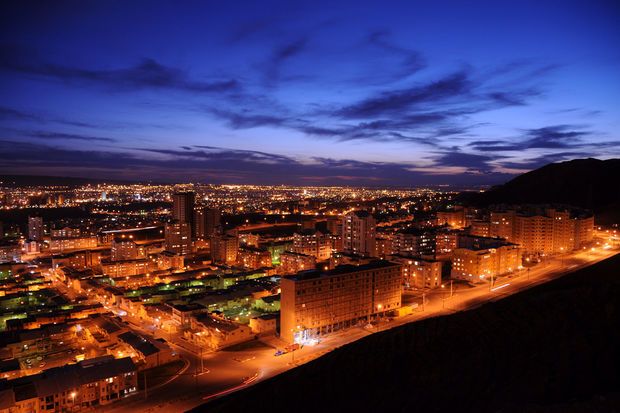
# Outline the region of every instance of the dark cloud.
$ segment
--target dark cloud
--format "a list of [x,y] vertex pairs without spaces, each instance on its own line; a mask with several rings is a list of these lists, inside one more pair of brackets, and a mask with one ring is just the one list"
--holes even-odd
[[233,129],[244,129],[265,126],[285,126],[287,122],[287,118],[274,115],[251,113],[249,111],[241,112],[237,112],[230,110],[211,108],[213,109],[209,109],[210,113],[221,119],[224,119],[229,127]]
[[498,165],[505,168],[527,171],[539,168],[548,164],[551,163],[580,158],[592,157],[592,154],[587,152],[573,152],[559,152],[537,156],[521,162],[507,161],[499,161]]
[[[454,184],[479,183],[481,178],[465,175],[451,176],[412,171],[410,164],[382,162],[366,162],[345,159],[317,158],[304,162],[286,156],[258,151],[251,151],[205,146],[195,147],[190,150],[185,148],[171,149],[138,148],[121,152],[64,149],[44,144],[0,140],[0,152],[4,155],[0,161],[0,172],[8,174],[15,173],[26,168],[33,174],[47,174],[69,176],[79,175],[106,178],[143,180],[145,175],[154,181],[180,182],[195,181],[219,183],[298,184],[310,183],[329,185],[347,184],[370,185],[399,185],[408,186],[450,183]],[[484,179],[492,184],[506,179],[506,175],[498,174]],[[164,156],[147,157],[145,153]]]
[[166,89],[208,93],[233,91],[240,88],[238,80],[230,79],[209,81],[209,82],[193,80],[182,70],[164,65],[151,58],[145,58],[135,65],[127,68],[102,70],[80,68],[46,62],[42,62],[35,53],[27,52],[15,46],[0,45],[0,70],[16,72],[31,76],[36,76],[54,79],[72,83],[95,85],[121,91],[132,91],[144,89]]
[[35,115],[7,107],[0,107],[0,120],[32,120],[37,121],[41,118]]
[[239,25],[233,32],[229,39],[229,43],[238,43],[247,40],[255,35],[264,31],[268,29],[273,23],[273,19],[260,19],[256,20],[248,21]]
[[556,125],[540,128],[530,129],[524,130],[524,137],[518,139],[494,140],[478,140],[470,142],[469,146],[476,150],[484,152],[525,151],[531,149],[579,149],[588,147],[592,148],[596,147],[599,148],[620,146],[620,142],[616,141],[600,142],[592,142],[587,139],[593,135],[593,132],[586,130],[582,127],[571,125]]
[[459,148],[453,148],[449,150],[440,151],[438,156],[433,158],[434,166],[445,167],[460,167],[467,168],[471,170],[482,171],[489,171],[491,167],[490,163],[497,160],[497,156],[482,155],[462,152]]
[[369,45],[376,47],[398,59],[397,70],[390,73],[389,77],[383,79],[392,82],[397,81],[412,75],[427,67],[427,64],[422,54],[417,51],[401,47],[391,42],[390,38],[391,34],[389,30],[384,29],[380,29],[369,32],[367,36],[367,41]]
[[380,92],[379,95],[368,98],[352,105],[346,106],[340,109],[336,114],[344,118],[351,119],[370,118],[387,114],[391,115],[398,114],[409,111],[413,106],[447,100],[456,97],[461,97],[470,93],[472,88],[467,72],[461,71],[452,74],[442,79],[424,85],[389,91]]
[[[265,84],[268,86],[273,86],[282,78],[283,66],[289,60],[303,52],[307,49],[309,39],[305,35],[275,47],[269,60],[264,64],[263,73],[264,71]],[[287,76],[288,79],[295,79],[295,76]]]
[[33,137],[48,140],[76,140],[87,141],[96,142],[94,141],[103,142],[116,142],[116,139],[104,137],[98,137],[65,133],[53,132],[36,131],[28,134]]

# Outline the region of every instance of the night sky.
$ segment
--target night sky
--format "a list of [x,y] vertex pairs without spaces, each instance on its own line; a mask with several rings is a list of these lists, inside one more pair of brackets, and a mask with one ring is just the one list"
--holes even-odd
[[215,183],[349,184],[364,185],[493,184],[550,162],[586,157],[610,158],[620,155],[620,1],[432,1],[322,2],[140,1],[70,1],[6,1],[0,7],[0,173]]

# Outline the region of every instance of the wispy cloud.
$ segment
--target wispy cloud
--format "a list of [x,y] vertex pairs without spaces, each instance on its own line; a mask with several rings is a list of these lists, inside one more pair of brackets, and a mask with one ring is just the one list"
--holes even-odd
[[0,70],[16,72],[31,76],[36,76],[58,80],[66,82],[99,86],[119,91],[132,91],[144,89],[165,89],[205,93],[218,93],[232,91],[239,89],[240,85],[236,79],[220,79],[208,81],[193,80],[187,73],[180,69],[164,65],[152,58],[145,58],[132,66],[116,69],[94,69],[70,66],[43,61],[33,52],[26,52],[16,46],[6,45],[0,45]]

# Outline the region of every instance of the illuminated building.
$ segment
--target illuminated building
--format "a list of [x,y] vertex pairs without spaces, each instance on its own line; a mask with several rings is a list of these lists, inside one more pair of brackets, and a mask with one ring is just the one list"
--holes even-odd
[[303,270],[314,269],[316,266],[316,257],[312,255],[303,254],[290,251],[285,251],[280,254],[280,266],[278,269],[278,273],[283,274],[293,274]]
[[[516,211],[490,211],[489,236],[502,238],[508,241],[512,242],[514,238],[514,232]],[[481,235],[480,233],[475,235]]]
[[319,261],[329,260],[332,248],[330,235],[325,234],[320,231],[312,229],[307,229],[293,235],[293,246],[292,251],[302,254],[311,255],[315,257]]
[[437,225],[448,225],[454,228],[461,228],[465,227],[466,223],[466,216],[465,209],[459,206],[454,208],[442,211],[437,212],[437,217],[436,221]]
[[78,238],[82,236],[82,230],[78,227],[74,228],[70,227],[62,227],[64,228],[56,229],[52,229],[51,231],[51,235],[52,239],[55,238]]
[[435,244],[436,256],[444,256],[452,252],[457,247],[458,237],[458,233],[453,230],[443,230],[437,232],[435,236]]
[[191,329],[184,331],[184,337],[197,346],[204,347],[211,350],[217,350],[229,346],[253,339],[254,334],[248,325],[239,324],[216,316],[205,313],[198,313],[191,316]]
[[237,254],[237,264],[245,268],[256,269],[266,267],[271,267],[272,263],[271,257],[271,253],[269,251],[249,246],[239,247]]
[[101,252],[96,250],[84,250],[82,251],[76,251],[68,254],[56,255],[52,256],[52,267],[55,268],[59,266],[65,266],[76,269],[81,270],[88,268],[97,268],[100,264],[101,256]]
[[412,227],[397,232],[393,237],[393,244],[392,248],[394,253],[398,254],[421,255],[434,255],[435,251],[435,235],[429,231]]
[[176,221],[165,225],[165,250],[182,255],[186,255],[192,252],[191,228],[189,222]]
[[489,221],[475,220],[470,223],[471,224],[469,232],[470,234],[485,237],[490,237],[490,227],[491,225]]
[[156,264],[147,259],[131,259],[129,260],[117,261],[101,260],[101,265],[103,273],[111,277],[123,277],[144,274],[155,269]]
[[98,242],[97,237],[93,236],[89,236],[85,237],[59,238],[52,238],[50,242],[50,250],[53,252],[61,252],[66,251],[88,249],[95,248],[98,246]]
[[342,221],[342,235],[343,249],[345,252],[367,256],[374,256],[376,253],[376,222],[373,216],[368,211],[354,211],[345,215]]
[[193,235],[195,236],[194,209],[194,204],[195,196],[194,192],[180,192],[172,195],[173,202],[172,215],[172,219],[176,221],[188,223],[189,224]]
[[592,241],[594,222],[593,215],[579,215],[571,217],[571,211],[554,209],[550,208],[540,212],[515,214],[513,242],[519,244],[526,254],[551,254],[567,252],[581,247]]
[[506,274],[518,270],[521,266],[521,249],[516,245],[498,241],[494,244],[486,243],[483,245],[474,245],[468,248],[458,248],[453,251],[452,256],[452,264],[451,277],[474,282],[489,280],[493,277]]
[[231,235],[216,235],[211,237],[211,256],[214,263],[229,265],[235,265],[237,261],[237,255],[239,247],[239,242],[238,237]]
[[34,216],[30,216],[32,217],[28,217],[28,238],[35,241],[43,241],[43,221],[42,217]]
[[174,253],[169,251],[163,251],[157,255],[157,268],[161,270],[174,269],[179,269],[184,267],[184,256],[179,254]]
[[137,368],[129,357],[117,359],[109,355],[82,361],[76,364],[68,364],[64,366],[48,369],[38,374],[27,376],[4,382],[4,386],[1,411],[13,413],[40,412],[60,412],[92,409],[97,406],[105,405],[121,399],[130,394],[137,391]]
[[196,210],[195,215],[196,237],[202,239],[207,239],[221,231],[221,211],[217,208],[203,208]]
[[440,287],[442,278],[442,262],[440,261],[402,255],[390,255],[389,261],[401,264],[402,279],[406,288],[428,289],[432,289]]
[[146,250],[144,246],[138,244],[130,239],[117,238],[113,239],[111,246],[111,261],[131,260],[146,258]]
[[393,253],[393,238],[388,236],[378,236],[376,239],[376,256],[379,257],[384,258],[389,255]]
[[327,333],[355,325],[359,322],[367,322],[370,318],[401,308],[402,278],[400,265],[385,261],[375,261],[366,265],[356,266],[340,266],[332,270],[323,272],[314,270],[301,272],[281,279],[281,338],[289,343],[300,342]]

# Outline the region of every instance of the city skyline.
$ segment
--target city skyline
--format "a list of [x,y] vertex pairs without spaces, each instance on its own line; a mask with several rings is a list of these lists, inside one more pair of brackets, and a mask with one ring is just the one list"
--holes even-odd
[[615,25],[620,9],[611,2],[572,2],[561,4],[479,2],[476,8],[458,2],[373,4],[295,5],[284,3],[223,5],[192,2],[180,6],[162,2],[121,2],[77,3],[66,1],[52,5],[24,2],[2,5],[0,141],[1,173],[66,176],[146,181],[267,184],[412,186],[434,184],[479,185],[499,183],[547,163],[583,157],[612,158],[620,154],[618,95],[620,84],[619,28]]

